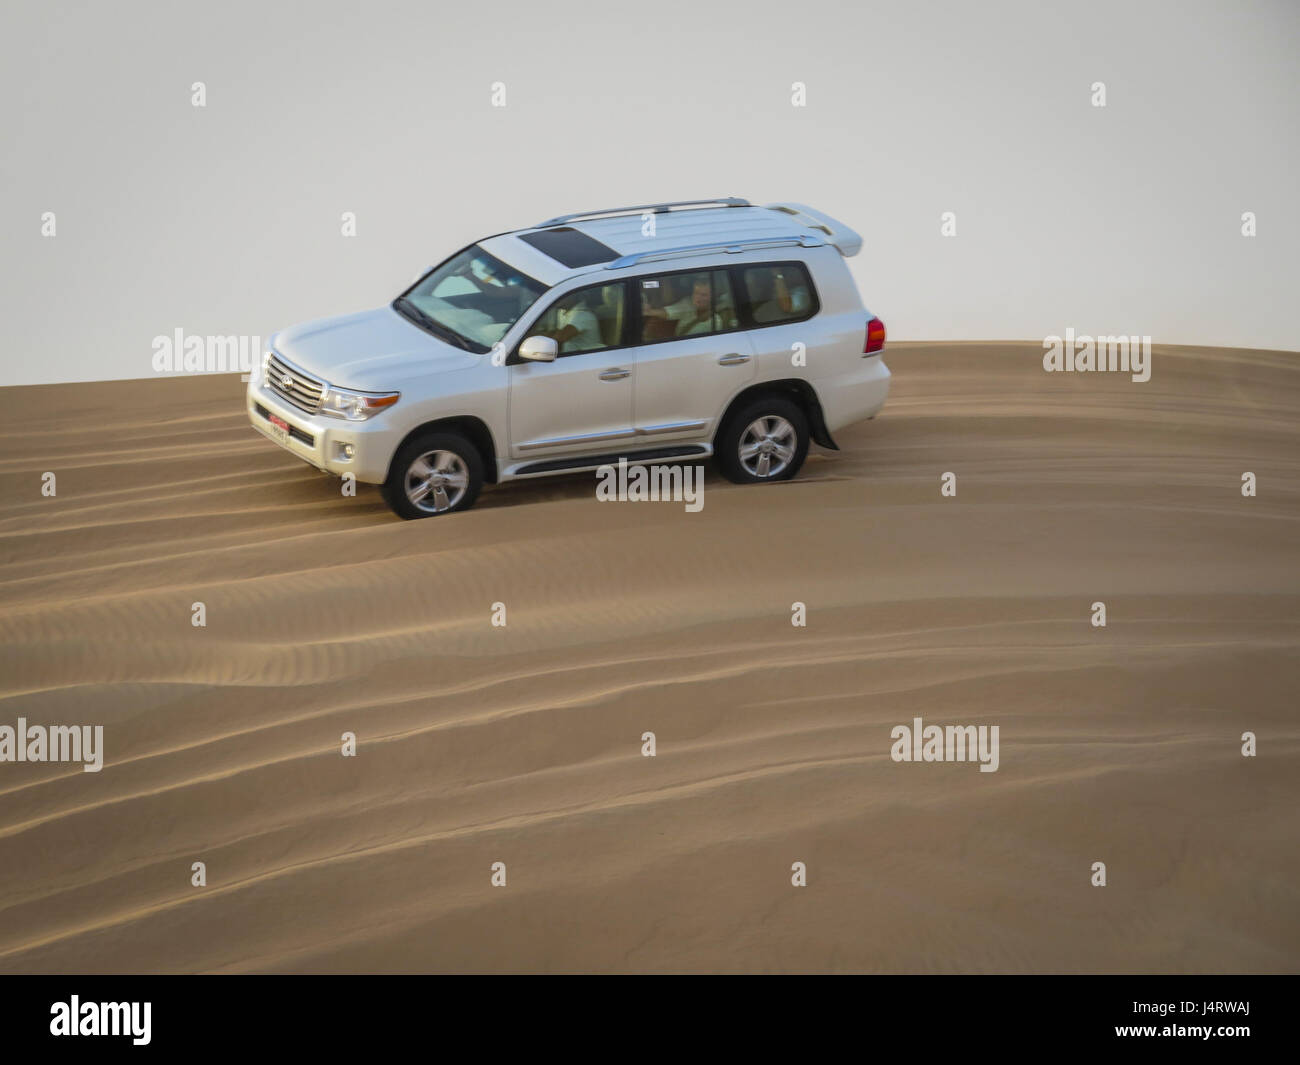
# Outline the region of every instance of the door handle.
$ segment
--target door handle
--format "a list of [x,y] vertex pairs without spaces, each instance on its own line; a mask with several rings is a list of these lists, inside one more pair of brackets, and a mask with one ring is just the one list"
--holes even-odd
[[599,374],[599,378],[604,381],[616,381],[630,376],[631,371],[620,368],[612,368],[604,371]]
[[738,353],[729,353],[718,358],[718,363],[725,366],[736,365],[745,363],[750,360],[750,356]]

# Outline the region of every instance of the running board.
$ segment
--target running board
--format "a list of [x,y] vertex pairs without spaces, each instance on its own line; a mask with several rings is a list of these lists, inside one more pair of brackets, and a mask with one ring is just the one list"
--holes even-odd
[[621,460],[634,464],[660,459],[695,456],[708,457],[712,449],[704,445],[678,445],[631,452],[625,451],[583,456],[532,463],[512,471],[513,476],[584,469],[606,465],[615,465]]

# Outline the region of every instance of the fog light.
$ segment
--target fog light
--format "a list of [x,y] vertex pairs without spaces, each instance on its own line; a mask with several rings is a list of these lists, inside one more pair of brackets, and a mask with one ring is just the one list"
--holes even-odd
[[350,443],[338,442],[336,445],[336,456],[339,461],[351,461],[354,456],[354,445]]

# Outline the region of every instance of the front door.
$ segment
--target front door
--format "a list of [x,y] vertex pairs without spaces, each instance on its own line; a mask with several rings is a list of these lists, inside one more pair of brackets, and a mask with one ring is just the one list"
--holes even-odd
[[510,368],[509,419],[511,454],[515,459],[544,458],[586,452],[594,454],[616,450],[633,437],[633,392],[635,376],[635,351],[625,345],[625,282],[619,281],[575,290],[556,299],[527,330],[528,336],[541,335],[556,339],[560,353],[554,362],[512,361]]

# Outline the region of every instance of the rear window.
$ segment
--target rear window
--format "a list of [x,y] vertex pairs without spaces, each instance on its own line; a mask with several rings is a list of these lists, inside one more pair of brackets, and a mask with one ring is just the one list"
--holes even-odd
[[520,235],[520,239],[569,268],[578,268],[611,261],[617,257],[617,252],[584,233],[570,227],[559,227]]
[[816,296],[807,272],[799,262],[788,262],[743,268],[741,272],[744,298],[747,304],[749,320],[756,326],[801,320],[811,317],[817,310]]

